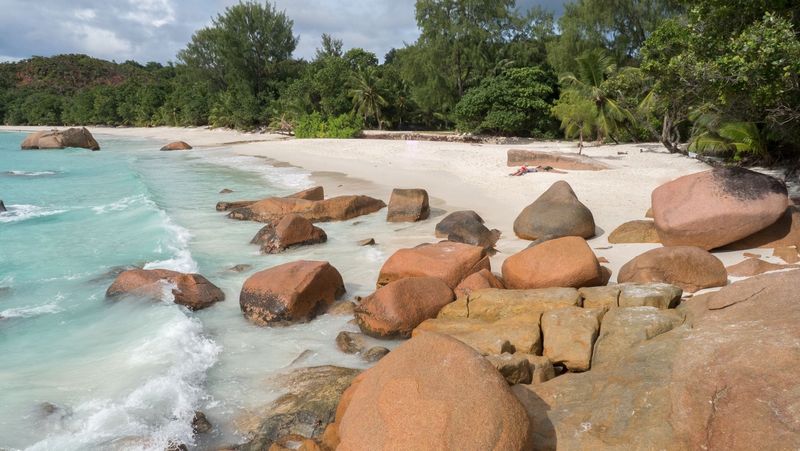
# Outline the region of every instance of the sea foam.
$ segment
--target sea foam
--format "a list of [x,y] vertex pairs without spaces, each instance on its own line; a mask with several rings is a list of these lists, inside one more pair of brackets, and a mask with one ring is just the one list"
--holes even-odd
[[171,443],[183,443],[190,447],[195,445],[191,423],[195,411],[208,396],[204,388],[207,370],[216,363],[221,347],[204,335],[200,320],[187,317],[177,306],[173,311],[175,315],[161,327],[156,334],[145,339],[131,351],[126,363],[133,369],[145,365],[159,365],[164,369],[119,399],[94,399],[80,404],[71,409],[72,415],[64,419],[57,430],[52,431],[45,439],[31,446],[29,450],[44,450],[125,449],[162,451]]
[[7,211],[0,213],[0,223],[12,223],[40,217],[55,215],[63,213],[68,210],[60,209],[49,209],[33,205],[6,205]]

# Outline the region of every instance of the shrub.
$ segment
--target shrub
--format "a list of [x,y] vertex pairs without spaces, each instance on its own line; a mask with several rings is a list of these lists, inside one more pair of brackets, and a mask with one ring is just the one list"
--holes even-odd
[[323,119],[319,112],[315,112],[299,118],[294,128],[295,136],[299,138],[336,138],[340,139],[355,138],[361,135],[364,126],[363,119],[353,114],[344,114]]

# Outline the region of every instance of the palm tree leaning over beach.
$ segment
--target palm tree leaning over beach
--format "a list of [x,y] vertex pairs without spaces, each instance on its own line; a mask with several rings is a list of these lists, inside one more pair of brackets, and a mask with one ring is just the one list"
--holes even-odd
[[387,106],[388,103],[380,93],[378,87],[378,80],[375,75],[375,68],[360,69],[352,75],[350,79],[350,89],[349,93],[353,100],[354,110],[363,116],[366,123],[368,117],[375,117],[379,131],[382,127],[381,112],[381,108]]

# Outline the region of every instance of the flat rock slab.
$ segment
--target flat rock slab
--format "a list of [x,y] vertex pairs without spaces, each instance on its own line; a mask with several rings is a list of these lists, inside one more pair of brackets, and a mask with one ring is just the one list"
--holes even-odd
[[570,170],[588,170],[593,171],[610,169],[610,166],[604,163],[587,156],[567,153],[555,152],[538,151],[518,149],[510,149],[507,153],[507,164],[509,167],[526,165],[527,166],[549,166],[554,168]]

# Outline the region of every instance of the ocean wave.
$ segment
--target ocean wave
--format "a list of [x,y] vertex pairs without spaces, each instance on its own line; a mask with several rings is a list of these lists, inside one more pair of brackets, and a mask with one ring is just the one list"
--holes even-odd
[[193,258],[189,249],[189,245],[192,235],[187,229],[175,224],[169,216],[163,210],[159,210],[163,220],[164,228],[169,232],[170,240],[160,243],[173,253],[173,257],[168,259],[158,261],[150,262],[144,265],[144,269],[166,269],[186,273],[194,273],[198,272],[198,264]]
[[143,195],[136,195],[123,198],[115,202],[108,204],[99,206],[91,207],[93,211],[97,214],[104,214],[113,211],[120,211],[124,210],[137,203],[147,203],[148,199]]
[[0,223],[9,223],[22,221],[34,218],[55,215],[68,211],[63,209],[49,209],[42,207],[31,205],[22,205],[6,205],[7,211],[0,213]]
[[58,173],[54,171],[32,171],[10,170],[12,171],[7,171],[2,174],[10,176],[33,177],[39,177],[44,176],[55,175]]
[[134,449],[163,451],[171,443],[183,443],[190,447],[195,445],[191,422],[195,411],[207,396],[204,387],[207,372],[216,362],[222,347],[203,335],[202,324],[196,319],[189,318],[175,308],[175,315],[153,336],[145,340],[131,352],[127,362],[134,366],[158,364],[166,367],[159,375],[151,378],[119,400],[97,399],[85,402],[72,409],[72,415],[66,419],[59,429],[28,449],[33,450]]
[[58,313],[64,310],[54,303],[53,303],[32,307],[27,307],[13,308],[1,311],[0,312],[0,318],[28,318],[48,314]]
[[221,156],[217,155],[204,157],[204,161],[213,164],[225,166],[244,171],[259,174],[271,184],[277,185],[280,187],[292,189],[304,189],[313,186],[310,172],[301,168],[295,167],[276,167],[269,164],[268,161],[262,158],[240,155],[229,155]]

